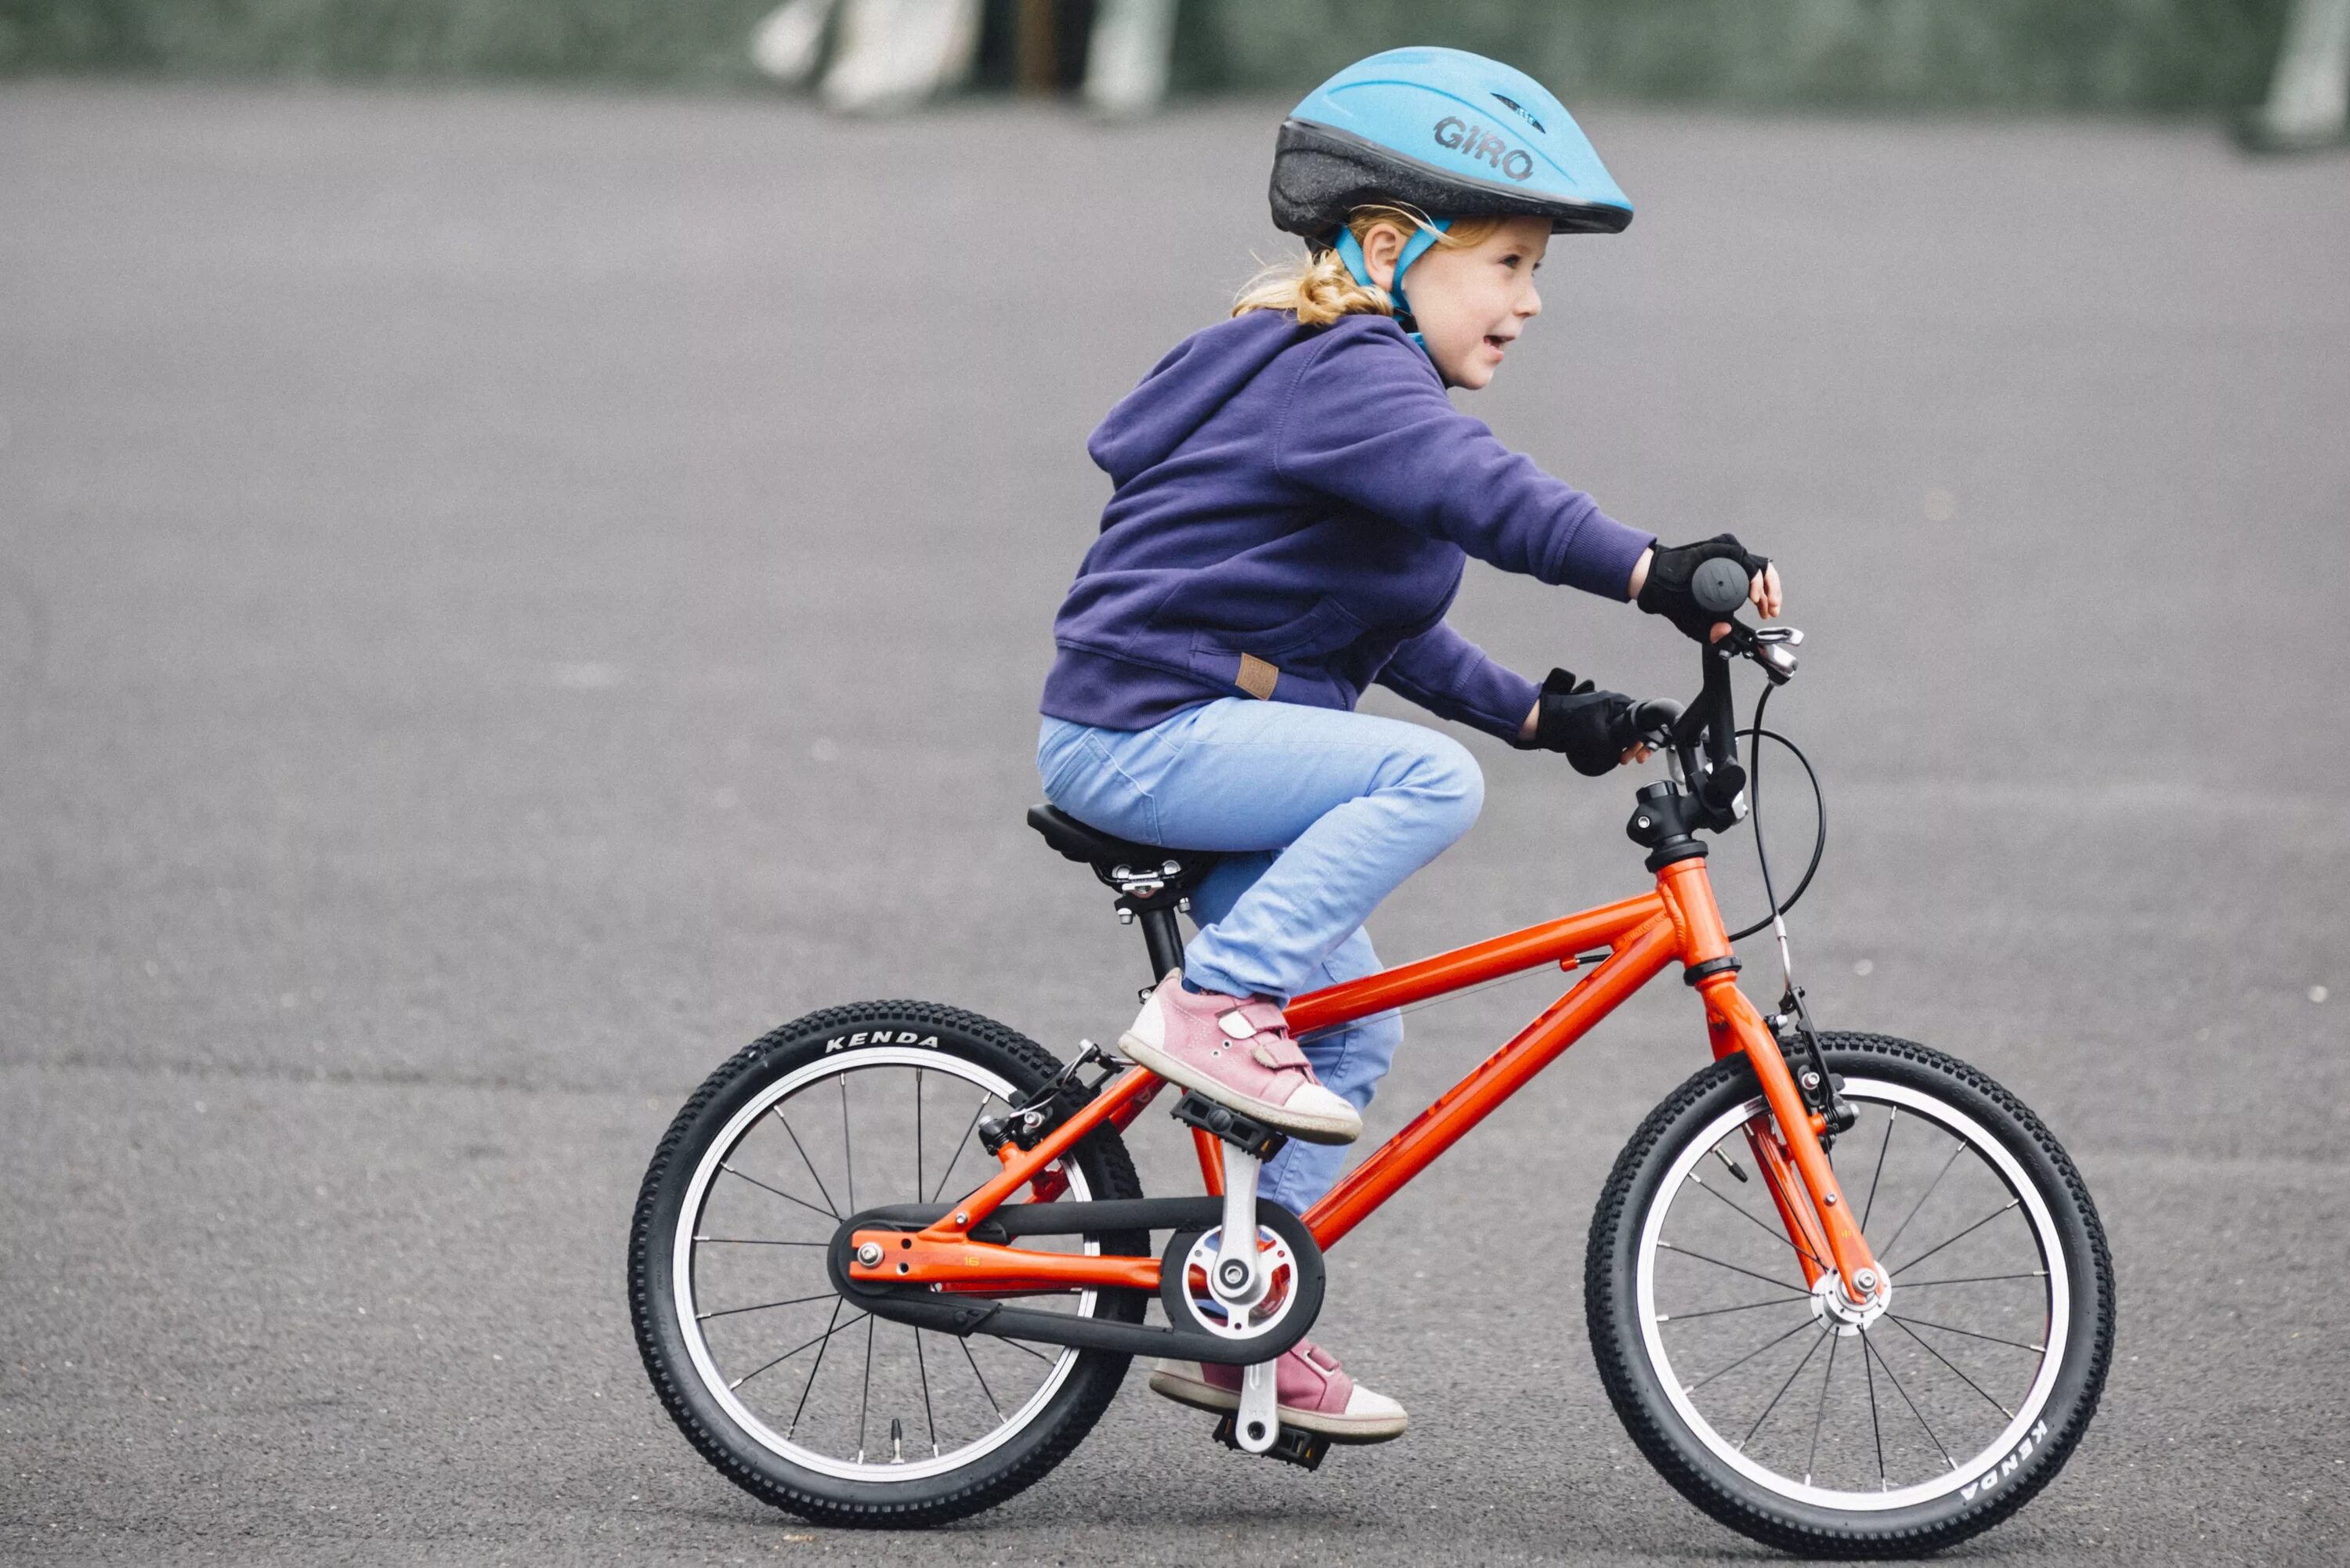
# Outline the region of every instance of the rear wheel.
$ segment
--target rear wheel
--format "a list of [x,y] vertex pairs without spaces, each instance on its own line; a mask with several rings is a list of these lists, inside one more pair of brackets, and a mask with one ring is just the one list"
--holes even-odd
[[[631,1234],[629,1279],[638,1342],[655,1389],[686,1437],[726,1476],[762,1499],[820,1522],[900,1526],[942,1522],[1001,1502],[1045,1476],[1090,1429],[1121,1383],[1129,1357],[978,1335],[966,1339],[868,1316],[833,1290],[826,1249],[844,1218],[883,1204],[950,1202],[982,1185],[998,1168],[974,1135],[982,1117],[1005,1115],[1012,1096],[1043,1087],[1062,1065],[1013,1030],[970,1013],[920,1002],[877,1002],[818,1012],[774,1032],[716,1071],[678,1114],[646,1172]],[[1045,1171],[1066,1177],[1066,1201],[1139,1198],[1139,1185],[1121,1141],[1104,1127]],[[1087,1292],[1022,1297],[1021,1306],[1139,1322],[1146,1299],[1137,1292]],[[1147,1252],[1148,1236],[1029,1237],[1024,1247]]]
[[1728,1058],[1694,1075],[1649,1116],[1618,1159],[1594,1219],[1586,1265],[1586,1304],[1595,1355],[1613,1403],[1641,1450],[1684,1495],[1730,1527],[1774,1546],[1819,1556],[1896,1556],[1944,1546],[1989,1528],[2018,1509],[2059,1470],[2095,1412],[2111,1354],[2116,1295],[2106,1241],[2092,1202],[2068,1156],[2032,1113],[2000,1085],[1956,1059],[1909,1043],[1866,1034],[1825,1034],[1825,1057],[1860,1118],[1830,1149],[1839,1181],[1892,1288],[1876,1310],[1854,1309],[1832,1273],[1807,1289],[1801,1258],[1762,1182],[1752,1139],[1769,1135],[1771,1117],[1742,1055]]

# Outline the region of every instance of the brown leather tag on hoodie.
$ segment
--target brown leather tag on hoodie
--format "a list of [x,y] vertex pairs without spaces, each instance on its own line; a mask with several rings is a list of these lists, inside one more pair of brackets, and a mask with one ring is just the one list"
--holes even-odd
[[1270,700],[1274,691],[1279,675],[1277,667],[1252,654],[1243,653],[1240,659],[1236,683],[1241,690],[1257,700]]

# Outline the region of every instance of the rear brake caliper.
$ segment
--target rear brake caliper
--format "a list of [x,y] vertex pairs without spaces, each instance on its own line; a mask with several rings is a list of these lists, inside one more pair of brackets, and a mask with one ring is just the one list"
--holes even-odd
[[[1118,1064],[1089,1041],[1082,1041],[1080,1054],[1054,1079],[1037,1090],[1016,1092],[1009,1101],[1010,1115],[980,1120],[975,1131],[989,1155],[996,1158],[1008,1141],[1025,1150],[1034,1147],[1068,1116],[1092,1101],[1118,1068]],[[1086,1068],[1098,1064],[1100,1071],[1089,1083],[1082,1075]]]

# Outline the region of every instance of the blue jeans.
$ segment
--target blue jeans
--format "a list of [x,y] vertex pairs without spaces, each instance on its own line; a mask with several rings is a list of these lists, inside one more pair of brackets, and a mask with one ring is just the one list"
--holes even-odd
[[[1483,779],[1471,755],[1454,740],[1416,724],[1348,711],[1232,698],[1187,710],[1144,732],[1112,731],[1046,718],[1039,735],[1038,767],[1048,800],[1101,831],[1161,846],[1220,852],[1225,857],[1191,898],[1198,933],[1185,950],[1184,975],[1201,990],[1282,1000],[1377,971],[1380,967],[1362,923],[1386,895],[1467,832],[1482,805]],[[1300,1040],[1322,1084],[1363,1109],[1389,1065],[1402,1033],[1399,1014],[1386,1012]],[[1260,1192],[1300,1211],[1329,1189],[1346,1161],[1345,1148],[1294,1140],[1264,1168]]]

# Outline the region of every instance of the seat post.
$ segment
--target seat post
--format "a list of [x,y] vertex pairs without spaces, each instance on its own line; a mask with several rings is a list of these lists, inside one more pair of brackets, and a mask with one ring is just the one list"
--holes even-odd
[[1170,971],[1180,967],[1183,949],[1176,911],[1172,907],[1161,906],[1139,909],[1138,915],[1148,947],[1154,985]]

